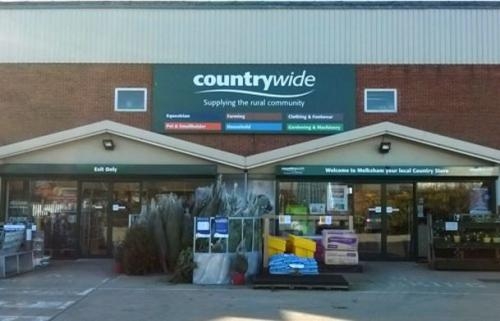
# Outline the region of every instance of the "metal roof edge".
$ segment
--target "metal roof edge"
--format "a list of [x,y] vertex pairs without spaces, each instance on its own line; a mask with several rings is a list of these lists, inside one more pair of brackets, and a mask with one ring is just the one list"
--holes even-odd
[[3,146],[0,147],[0,160],[6,158],[11,157],[52,147],[94,136],[107,133],[137,141],[176,152],[241,169],[244,169],[245,160],[243,156],[219,150],[209,147],[186,141],[130,126],[107,120],[103,120],[98,122],[54,133]]
[[157,1],[74,1],[16,1],[0,2],[0,9],[5,8],[19,9],[23,8],[30,9],[94,9],[98,8],[105,9],[319,9],[317,8],[326,9],[500,9],[500,1],[414,1],[304,1],[232,1]]
[[247,157],[247,168],[252,169],[290,159],[341,146],[379,136],[389,135],[440,149],[449,151],[498,164],[500,164],[500,150],[495,149],[429,132],[390,122],[382,122],[376,124],[367,126],[342,133],[324,137],[314,140],[293,145],[274,150],[252,155]]
[[389,130],[387,134],[408,140],[424,144],[430,146],[464,155],[500,164],[500,150],[465,141],[438,134],[433,133],[418,129],[393,123],[393,128],[399,127],[397,131]]
[[107,133],[198,158],[240,169],[252,169],[290,159],[345,145],[375,137],[386,135],[392,136],[479,159],[485,160],[493,163],[500,164],[500,150],[468,142],[410,127],[390,122],[382,122],[334,135],[323,137],[305,142],[249,156],[243,156],[231,153],[138,128],[107,120],[97,122],[7,145],[0,146],[0,160],[6,158],[40,150],[98,135]]

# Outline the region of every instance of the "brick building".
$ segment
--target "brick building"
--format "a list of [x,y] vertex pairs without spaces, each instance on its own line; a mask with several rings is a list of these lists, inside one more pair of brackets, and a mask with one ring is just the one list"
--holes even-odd
[[[299,204],[325,204],[325,214],[354,216],[355,229],[360,235],[370,230],[366,223],[376,208],[384,228],[376,228],[359,248],[363,258],[412,259],[426,255],[417,225],[423,224],[423,208],[443,216],[459,213],[498,213],[500,154],[500,136],[496,134],[500,120],[500,5],[496,2],[367,2],[218,3],[214,2],[184,3],[164,1],[38,2],[0,3],[0,166],[2,202],[0,219],[34,216],[38,224],[64,216],[71,228],[62,236],[55,235],[46,247],[61,255],[84,256],[107,256],[128,225],[130,215],[138,214],[151,197],[161,192],[173,192],[188,198],[197,187],[210,184],[219,173],[230,182],[239,182],[246,192],[255,187],[272,200],[274,214],[286,214],[289,207]],[[332,202],[331,185],[346,191],[341,212]],[[407,210],[398,209],[401,217],[386,215],[399,205],[390,203],[403,197]],[[445,207],[428,195],[432,188],[442,191]],[[297,224],[303,234],[313,234],[314,227]],[[126,210],[113,210],[118,200],[128,203]],[[478,205],[471,200],[478,193],[487,203]],[[114,144],[110,149],[103,148],[103,140]],[[94,234],[96,227],[105,228],[105,233]],[[452,200],[460,192],[465,201]],[[382,143],[390,143],[387,150],[379,149]],[[90,204],[103,204],[96,211]],[[402,241],[391,242],[396,234]],[[291,173],[286,168],[302,168]]]

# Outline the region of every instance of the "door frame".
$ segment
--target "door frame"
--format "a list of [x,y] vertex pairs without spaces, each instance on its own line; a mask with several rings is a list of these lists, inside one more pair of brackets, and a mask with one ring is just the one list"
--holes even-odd
[[[130,178],[116,179],[93,179],[91,178],[87,179],[83,178],[78,180],[78,188],[77,209],[78,213],[77,218],[78,230],[77,238],[79,246],[78,247],[79,257],[88,258],[107,258],[112,257],[113,253],[113,210],[114,196],[113,198],[114,187],[116,183],[135,183],[139,184],[139,192],[141,205],[143,200],[141,191],[142,191],[143,182],[139,179]],[[106,213],[106,224],[107,228],[106,235],[107,240],[106,243],[106,254],[100,255],[83,255],[83,239],[81,235],[82,225],[82,203],[83,199],[82,195],[83,191],[82,185],[86,183],[104,183],[107,187],[107,191],[106,196],[107,200]]]
[[[417,183],[413,181],[374,181],[369,180],[365,181],[357,181],[349,183],[354,185],[359,184],[380,185],[380,200],[381,214],[380,247],[380,251],[377,253],[374,252],[365,254],[365,259],[372,260],[397,261],[410,261],[416,259],[418,242],[417,219],[416,189]],[[389,255],[387,251],[388,226],[389,222],[387,210],[388,204],[388,191],[387,186],[396,184],[412,185],[412,197],[411,204],[412,212],[408,222],[408,233],[410,238],[409,251],[408,255],[404,257],[397,257]]]
[[[381,218],[381,254],[380,252],[381,259],[388,260],[401,260],[405,261],[412,260],[416,258],[417,235],[417,227],[416,222],[417,218],[416,207],[416,182],[398,182],[385,182],[381,183],[381,205],[382,209]],[[412,194],[411,203],[412,213],[409,217],[408,226],[408,232],[410,240],[408,256],[399,258],[388,255],[387,241],[389,234],[388,228],[389,222],[388,214],[387,210],[388,206],[388,194],[387,185],[397,185],[395,184],[406,185],[412,185]]]
[[[78,201],[77,206],[78,216],[78,232],[79,256],[83,258],[107,258],[112,256],[112,229],[110,228],[111,220],[111,204],[110,200],[112,199],[112,181],[104,179],[79,179],[78,182]],[[93,255],[89,253],[84,255],[83,246],[84,248],[83,239],[81,233],[83,226],[82,218],[83,186],[86,183],[101,183],[106,184],[108,188],[106,194],[107,201],[106,210],[106,219],[105,217],[107,227],[106,232],[106,254],[100,255]]]

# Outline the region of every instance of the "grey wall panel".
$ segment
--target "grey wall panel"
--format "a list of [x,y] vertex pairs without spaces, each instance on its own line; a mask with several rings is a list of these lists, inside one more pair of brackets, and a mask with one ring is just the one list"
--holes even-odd
[[10,8],[0,10],[0,62],[8,63],[27,62],[178,63],[294,63],[417,64],[460,64],[500,64],[500,9],[282,9],[185,9],[65,8],[58,9]]

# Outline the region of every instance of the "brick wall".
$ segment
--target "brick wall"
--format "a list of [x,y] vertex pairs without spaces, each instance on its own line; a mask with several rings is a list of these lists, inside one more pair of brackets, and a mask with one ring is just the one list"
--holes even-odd
[[152,67],[148,65],[71,64],[0,64],[0,109],[1,113],[0,128],[0,145],[11,143],[107,119],[137,127],[147,129],[151,128],[151,108],[147,107],[149,112],[129,113],[114,112],[114,88],[119,87],[147,87],[149,99],[148,105],[151,106],[151,99]]
[[[106,119],[149,130],[151,126],[152,94],[152,65],[96,64],[0,64],[0,145],[11,143]],[[357,66],[356,118],[358,128],[385,120],[437,133],[495,148],[500,148],[500,66]],[[242,155],[249,155],[310,140],[321,137],[316,135],[246,135],[223,134],[176,134],[175,137]],[[365,114],[363,105],[365,88],[396,88],[398,92],[398,112],[394,114]],[[138,113],[120,113],[114,111],[114,91],[115,87],[148,87],[148,112]]]
[[[446,65],[448,66],[358,66],[357,71],[357,126],[360,127],[384,121],[390,121],[463,140],[495,148],[500,149],[500,70],[500,66]],[[364,113],[364,88],[396,88],[398,93],[398,112],[394,114],[370,114]]]

